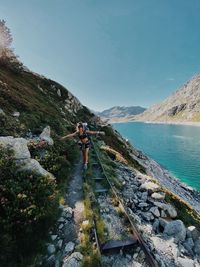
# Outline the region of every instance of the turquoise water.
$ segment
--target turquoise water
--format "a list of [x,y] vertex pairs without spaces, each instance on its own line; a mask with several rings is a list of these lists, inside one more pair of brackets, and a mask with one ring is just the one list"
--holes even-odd
[[130,122],[128,123],[119,123],[113,124],[114,128],[120,132],[123,137],[128,139],[132,144],[135,147],[144,152],[149,156],[155,160],[162,166],[168,170],[171,173],[182,181],[200,191],[200,127],[190,126],[176,125],[158,124],[154,124],[138,122]]

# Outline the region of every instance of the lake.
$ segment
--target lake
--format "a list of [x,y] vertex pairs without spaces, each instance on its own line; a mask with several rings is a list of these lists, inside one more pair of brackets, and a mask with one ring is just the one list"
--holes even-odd
[[138,122],[130,122],[126,123],[117,123],[113,124],[114,128],[120,132],[123,137],[128,139],[134,147],[142,151],[147,155],[156,161],[173,175],[180,179],[182,181],[196,189],[200,192],[200,127],[193,126],[177,125],[161,124],[157,124]]

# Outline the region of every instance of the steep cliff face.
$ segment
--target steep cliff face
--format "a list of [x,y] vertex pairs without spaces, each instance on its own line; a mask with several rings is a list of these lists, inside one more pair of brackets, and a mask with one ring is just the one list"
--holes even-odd
[[185,84],[173,94],[161,103],[153,106],[148,109],[143,113],[141,115],[135,116],[135,119],[150,121],[174,122],[200,122],[200,75],[197,75]]

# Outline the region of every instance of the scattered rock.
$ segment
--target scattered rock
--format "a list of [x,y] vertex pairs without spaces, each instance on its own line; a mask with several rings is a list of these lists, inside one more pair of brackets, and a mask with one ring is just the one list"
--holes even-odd
[[54,254],[56,250],[55,246],[53,244],[49,244],[47,248],[47,251],[49,255]]
[[75,245],[74,243],[70,241],[70,242],[67,243],[64,250],[65,254],[65,255],[69,255],[70,254],[74,251]]
[[150,196],[154,199],[159,200],[164,200],[165,198],[165,193],[160,193],[162,192],[158,193],[154,192],[156,193],[154,193]]
[[177,216],[177,211],[176,210],[172,205],[168,204],[167,205],[167,211],[170,217],[172,218],[176,218]]
[[57,90],[57,94],[60,98],[62,95],[61,94],[61,90],[59,89]]
[[187,229],[187,236],[192,238],[194,240],[192,241],[196,241],[200,236],[200,233],[199,232],[196,228],[195,226],[189,226]]
[[54,267],[55,266],[55,262],[56,260],[55,255],[51,255],[48,259],[47,257],[47,263],[49,267]]
[[57,243],[58,248],[61,249],[62,248],[63,240],[61,238]]
[[192,248],[193,250],[194,244],[193,240],[190,236],[189,238],[187,238],[183,244],[183,245],[190,254],[193,254]]
[[69,257],[67,257],[64,259],[62,267],[81,267],[81,262],[83,258],[83,255],[82,254],[78,252],[76,252],[72,253]]
[[184,258],[178,257],[178,262],[180,267],[192,267],[196,266],[194,265],[194,261],[193,260],[188,258]]
[[53,241],[59,236],[57,235],[51,235],[52,242]]
[[5,116],[5,112],[0,108],[0,115]]
[[140,190],[143,191],[147,191],[154,192],[159,190],[161,188],[156,184],[152,182],[148,181],[146,182],[140,186]]
[[199,257],[200,255],[200,237],[195,241],[194,246],[194,251]]
[[175,242],[179,242],[179,241],[183,242],[185,240],[186,236],[186,229],[182,221],[180,220],[174,220],[176,221],[172,221],[167,224],[164,229],[164,234],[168,235],[169,236],[173,236],[175,238]]
[[73,217],[73,209],[70,207],[64,207],[63,210],[63,215],[64,217],[69,219]]
[[162,218],[166,218],[167,216],[167,215],[164,210],[161,210],[161,216]]
[[153,213],[152,214],[156,216],[156,217],[160,217],[160,213],[158,207],[151,207],[149,211]]
[[20,112],[16,112],[18,111],[14,112],[13,112],[12,116],[18,118],[20,116]]
[[49,145],[53,145],[54,144],[53,140],[50,136],[50,126],[46,126],[43,130],[41,134],[40,135],[40,139],[46,141]]

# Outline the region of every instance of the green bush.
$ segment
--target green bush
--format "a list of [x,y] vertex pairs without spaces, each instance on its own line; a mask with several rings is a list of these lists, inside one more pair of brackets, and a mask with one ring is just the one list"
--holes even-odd
[[55,213],[57,204],[57,189],[55,180],[47,176],[38,175],[37,173],[19,172],[15,163],[12,157],[12,151],[7,150],[0,148],[0,230],[1,234],[0,245],[0,258],[1,266],[28,266],[28,262],[31,261],[35,254],[39,251],[41,252],[41,241],[47,233],[55,217]]

